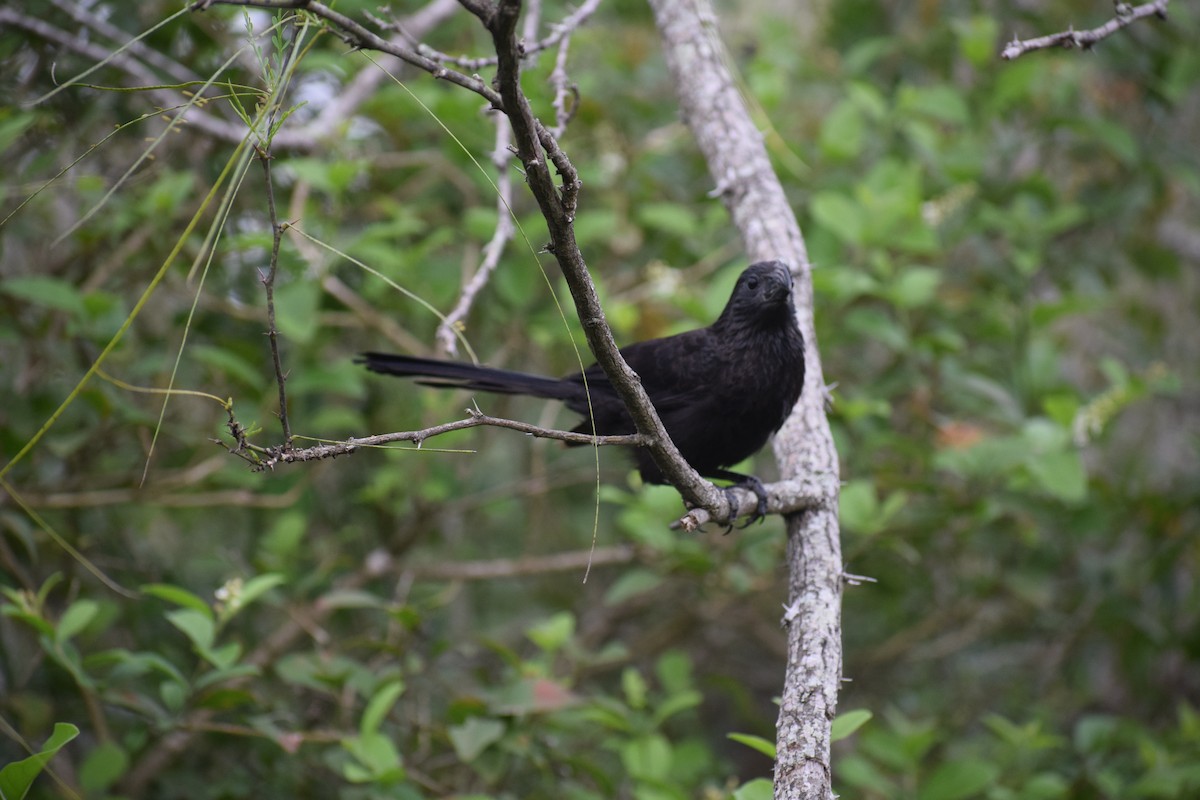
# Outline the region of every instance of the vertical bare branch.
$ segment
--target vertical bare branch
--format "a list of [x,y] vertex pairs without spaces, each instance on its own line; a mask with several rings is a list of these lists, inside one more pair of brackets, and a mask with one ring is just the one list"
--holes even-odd
[[278,344],[278,333],[275,314],[274,292],[283,228],[278,219],[271,170],[271,156],[268,150],[260,146],[256,152],[263,167],[269,219],[272,232],[272,247],[267,275],[261,277],[265,290],[266,296],[268,327],[267,334],[278,388],[279,414],[283,437],[284,450],[291,449],[292,437],[287,411],[286,380]]
[[729,57],[715,32],[716,17],[707,0],[650,0],[684,117],[705,158],[719,194],[739,230],[751,261],[781,258],[795,270],[797,316],[806,340],[806,384],[800,402],[775,440],[774,451],[784,479],[820,477],[833,493],[814,508],[788,516],[789,599],[784,623],[788,626],[788,661],[777,728],[776,798],[832,799],[830,776],[830,725],[834,715],[841,672],[841,639],[840,616],[842,569],[836,498],[838,460],[824,408],[826,392],[813,325],[811,272],[801,232],[728,65]]

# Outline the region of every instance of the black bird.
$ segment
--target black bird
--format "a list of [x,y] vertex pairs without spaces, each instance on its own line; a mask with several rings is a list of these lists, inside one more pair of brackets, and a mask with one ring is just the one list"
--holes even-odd
[[[706,478],[730,481],[754,492],[758,498],[755,519],[766,514],[766,491],[758,478],[724,469],[756,453],[781,426],[801,394],[805,370],[804,343],[794,315],[791,273],[781,261],[754,263],[742,273],[724,310],[712,325],[676,335],[639,342],[620,350],[639,378],[673,442],[689,465]],[[635,426],[610,382],[598,365],[560,379],[449,361],[369,352],[357,360],[373,372],[420,378],[423,385],[560,400],[572,411],[587,416],[590,404],[597,435],[633,434]],[[656,484],[668,483],[648,452],[640,448],[632,454],[644,481]],[[593,429],[586,418],[572,430],[590,435]]]

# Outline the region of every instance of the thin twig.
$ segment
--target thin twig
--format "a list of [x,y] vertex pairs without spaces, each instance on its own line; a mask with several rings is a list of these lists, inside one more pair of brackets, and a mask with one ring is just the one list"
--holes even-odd
[[[578,87],[570,81],[566,68],[567,59],[570,41],[569,37],[564,37],[559,45],[555,62],[555,66],[549,77],[549,81],[554,90],[554,98],[552,105],[555,111],[555,124],[551,131],[552,135],[558,138],[564,134],[567,126],[577,110],[579,103],[579,96]],[[568,99],[572,100],[568,107]]]
[[262,280],[265,289],[268,326],[267,334],[278,388],[279,417],[283,434],[283,446],[285,450],[292,449],[292,436],[287,411],[286,378],[279,349],[275,310],[274,290],[283,231],[283,227],[278,220],[271,169],[271,156],[269,151],[260,147],[258,151],[258,157],[263,167],[269,219],[272,232],[272,246],[268,273]]
[[403,431],[350,439],[303,448],[263,447],[250,443],[243,428],[231,419],[230,430],[235,442],[231,452],[245,455],[257,471],[273,469],[280,464],[304,462],[336,457],[353,453],[364,447],[375,447],[402,442],[416,443],[418,450],[427,439],[455,431],[484,426],[507,428],[538,438],[554,439],[573,444],[595,446],[647,446],[650,438],[640,434],[633,434],[601,436],[546,428],[528,423],[491,416],[469,409],[467,418],[414,431]]
[[1027,40],[1015,39],[1004,47],[1000,57],[1006,60],[1013,60],[1028,52],[1055,47],[1089,49],[1099,42],[1135,21],[1150,16],[1166,19],[1169,0],[1154,0],[1134,7],[1124,2],[1115,2],[1116,16],[1104,24],[1091,30],[1077,32],[1073,29]]
[[[588,0],[556,26],[552,26],[551,33],[543,42],[549,46],[551,42],[557,39],[557,51],[554,68],[549,77],[549,81],[555,92],[553,107],[555,111],[555,124],[551,132],[556,139],[565,133],[566,126],[573,117],[579,105],[579,94],[577,86],[570,82],[566,69],[566,65],[571,35],[598,7],[600,0]],[[572,99],[569,107],[567,103],[568,98]]]
[[436,337],[443,350],[450,355],[457,355],[457,330],[463,327],[477,295],[486,285],[492,273],[498,265],[507,243],[511,240],[515,230],[512,218],[512,185],[510,165],[511,155],[511,131],[503,116],[496,115],[496,142],[491,159],[497,171],[496,186],[498,192],[496,206],[498,218],[495,230],[484,250],[480,264],[472,277],[464,286],[455,307],[449,312],[438,327]]

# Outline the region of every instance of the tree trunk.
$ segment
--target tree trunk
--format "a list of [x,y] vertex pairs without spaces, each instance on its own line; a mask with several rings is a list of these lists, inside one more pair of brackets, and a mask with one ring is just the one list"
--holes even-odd
[[830,732],[841,674],[840,603],[843,577],[837,511],[838,459],[824,410],[825,387],[814,333],[811,272],[801,232],[769,160],[765,145],[728,67],[731,61],[716,32],[716,17],[707,0],[650,0],[683,115],[705,158],[719,194],[741,235],[750,262],[780,258],[791,266],[796,277],[796,310],[806,341],[806,384],[800,401],[774,442],[774,452],[784,479],[824,477],[831,491],[823,504],[788,517],[789,598],[784,620],[788,631],[788,661],[777,728],[776,799],[831,799]]

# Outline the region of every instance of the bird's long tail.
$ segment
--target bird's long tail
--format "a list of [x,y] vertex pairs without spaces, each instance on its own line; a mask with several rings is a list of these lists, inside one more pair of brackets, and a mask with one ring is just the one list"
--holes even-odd
[[361,353],[356,361],[375,373],[419,378],[418,382],[425,385],[447,388],[460,388],[491,393],[524,395],[548,399],[567,400],[580,398],[584,393],[582,384],[568,380],[552,378],[458,362],[373,352]]

